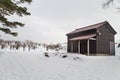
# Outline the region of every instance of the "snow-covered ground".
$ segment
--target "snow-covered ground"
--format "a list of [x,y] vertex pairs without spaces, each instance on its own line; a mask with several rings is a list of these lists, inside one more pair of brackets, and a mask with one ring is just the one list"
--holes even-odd
[[[49,57],[45,57],[44,53],[45,49],[38,50],[34,51],[34,50],[31,51],[13,50],[10,51],[6,49],[7,50],[0,50],[0,80],[120,80],[120,57],[118,56],[86,56],[78,54],[72,54],[64,52],[61,52],[57,54],[55,53],[57,52],[49,51],[48,52]],[[67,57],[63,58],[62,57],[64,56],[67,55]],[[117,51],[119,51],[118,49]]]

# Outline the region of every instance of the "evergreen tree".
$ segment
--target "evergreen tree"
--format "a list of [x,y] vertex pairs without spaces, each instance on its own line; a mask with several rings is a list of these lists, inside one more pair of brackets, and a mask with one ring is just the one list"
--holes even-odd
[[33,1],[31,0],[0,0],[0,23],[1,21],[0,26],[0,31],[5,32],[3,33],[9,34],[15,36],[17,36],[17,32],[13,32],[12,33],[11,28],[17,28],[18,26],[22,27],[25,25],[23,23],[16,21],[9,21],[7,17],[7,16],[11,16],[15,14],[21,17],[24,15],[30,15],[30,13],[28,12],[26,7],[19,6],[21,5],[19,4],[29,3],[29,4]]

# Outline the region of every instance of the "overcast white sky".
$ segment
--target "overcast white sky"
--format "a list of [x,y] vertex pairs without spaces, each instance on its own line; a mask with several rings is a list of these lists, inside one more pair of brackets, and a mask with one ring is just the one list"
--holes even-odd
[[6,35],[1,32],[0,33],[2,36],[0,37],[4,39],[15,40],[31,40],[39,42],[52,43],[62,43],[67,41],[66,33],[70,32],[75,29],[78,28],[101,22],[102,22],[106,20],[111,24],[113,28],[117,31],[116,40],[119,40],[120,38],[119,33],[120,35],[120,13],[115,9],[111,7],[112,8],[104,9],[103,10],[102,5],[105,0],[104,1],[102,0],[33,0],[32,4],[27,6],[30,12],[31,12],[31,16],[25,16],[22,18],[14,16],[11,19],[23,22],[26,25],[22,28],[18,28],[14,31],[18,31],[19,34],[18,37],[14,37],[10,35]]

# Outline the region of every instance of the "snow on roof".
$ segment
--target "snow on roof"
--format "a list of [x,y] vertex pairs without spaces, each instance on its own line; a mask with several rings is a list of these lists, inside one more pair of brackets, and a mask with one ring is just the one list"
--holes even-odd
[[93,29],[96,29],[109,22],[105,21],[103,22],[92,25],[81,28],[79,28],[67,34],[67,35],[70,34],[80,32]]
[[78,40],[83,40],[95,37],[97,34],[88,34],[90,35],[81,36],[70,39],[71,41]]

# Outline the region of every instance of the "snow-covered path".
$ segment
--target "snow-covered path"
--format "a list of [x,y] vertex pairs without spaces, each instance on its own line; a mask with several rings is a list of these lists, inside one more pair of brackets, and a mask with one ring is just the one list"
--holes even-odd
[[[54,56],[56,55],[51,54],[49,58],[45,57],[43,54],[31,52],[32,53],[24,52],[18,52],[14,51],[8,52],[10,51],[3,51],[5,52],[0,52],[0,80],[120,80],[120,58],[117,56],[103,56],[105,57],[99,56],[85,56],[74,54],[76,55],[71,54],[67,54],[68,56],[68,57],[64,59],[59,56]],[[74,59],[75,57],[79,57],[79,59],[75,60]]]

